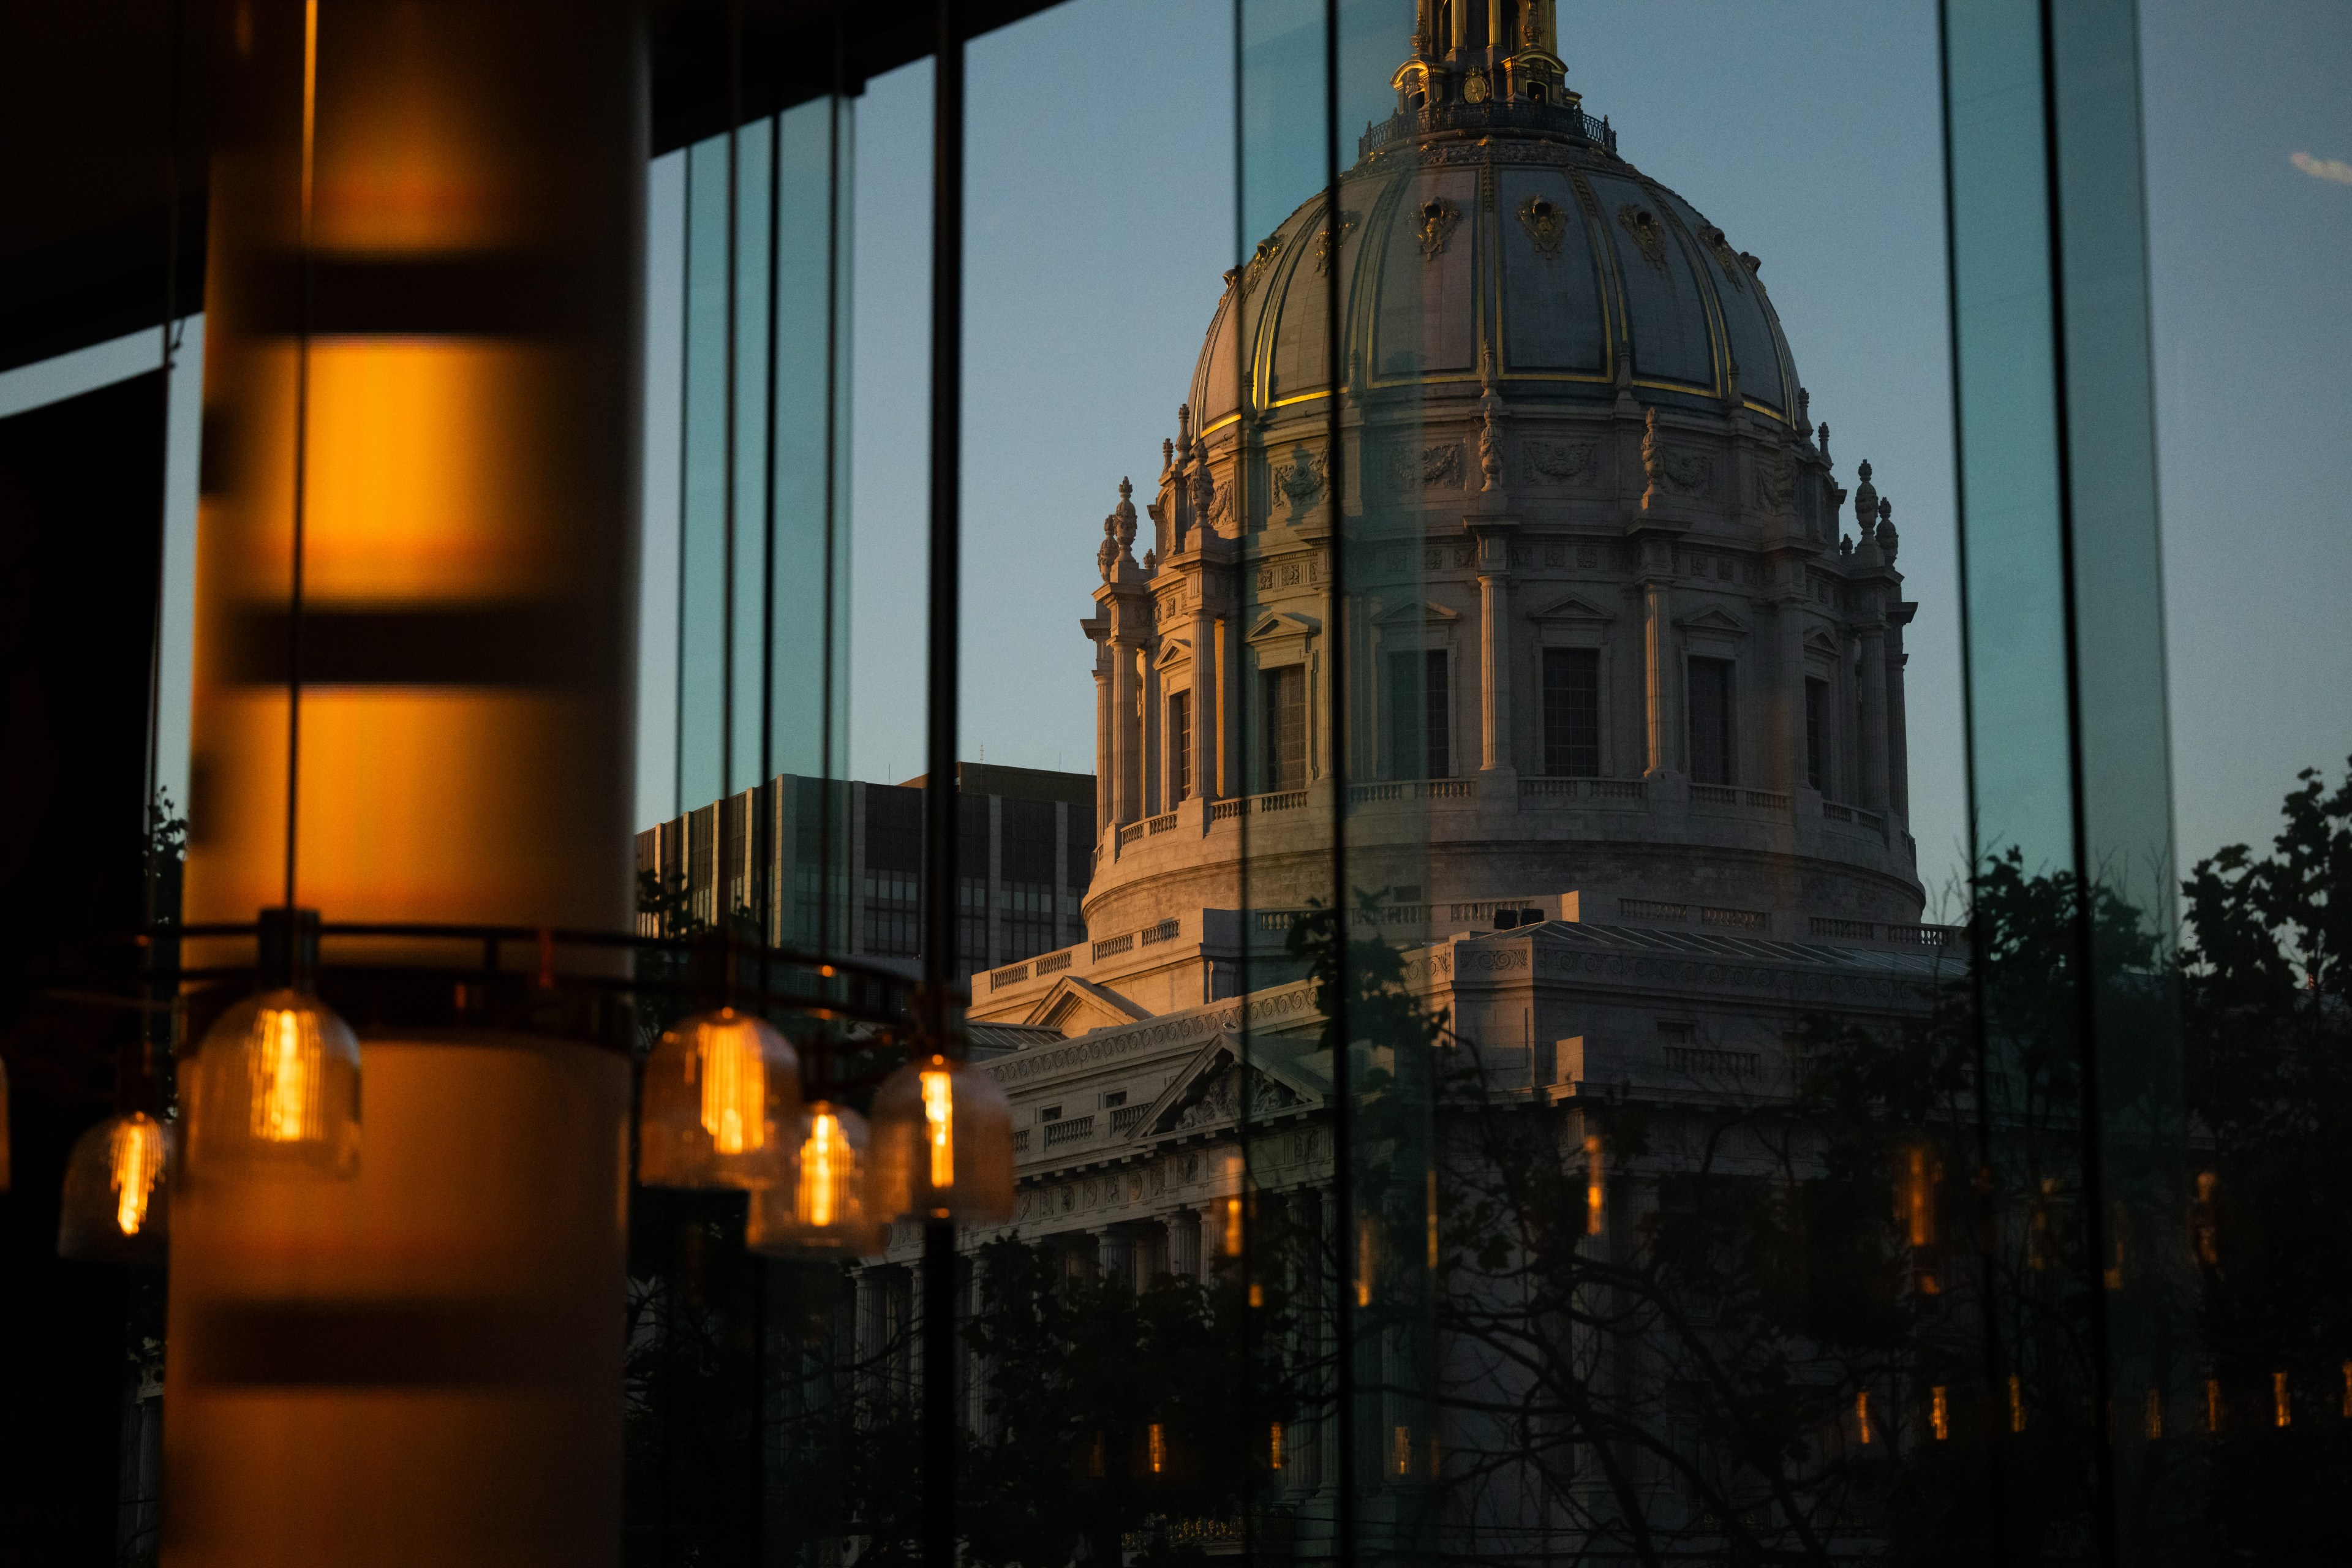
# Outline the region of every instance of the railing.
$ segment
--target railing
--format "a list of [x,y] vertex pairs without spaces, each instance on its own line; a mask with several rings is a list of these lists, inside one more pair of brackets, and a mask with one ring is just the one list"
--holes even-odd
[[1621,780],[1584,777],[1521,777],[1519,784],[1520,798],[1583,798],[1643,800],[1647,798],[1646,782],[1642,780]]
[[1626,919],[1681,922],[1687,921],[1689,910],[1687,904],[1634,898],[1620,898],[1620,915]]
[[1246,799],[1230,799],[1213,803],[1211,809],[1211,822],[1217,822],[1239,817],[1246,808]]
[[1348,792],[1349,805],[1354,806],[1370,803],[1400,801],[1403,799],[1405,786],[1401,784],[1391,783],[1350,785]]
[[1092,942],[1092,959],[1097,961],[1132,950],[1135,944],[1135,934],[1130,932]]
[[1030,1134],[1028,1129],[1018,1129],[1013,1133],[1013,1147],[1016,1154],[1027,1153],[1030,1142]]
[[1128,1132],[1139,1121],[1150,1108],[1149,1104],[1137,1104],[1118,1108],[1112,1112],[1110,1121],[1111,1130],[1115,1134]]
[[1875,941],[1876,928],[1873,921],[1830,917],[1814,916],[1810,919],[1810,931],[1812,936],[1845,940]]
[[1144,824],[1137,823],[1119,826],[1117,832],[1117,846],[1122,849],[1140,840],[1145,831]]
[[1258,811],[1266,813],[1302,808],[1308,805],[1308,791],[1297,791],[1264,795],[1255,797]]
[[1149,834],[1155,835],[1172,830],[1177,826],[1178,817],[1176,813],[1169,812],[1155,816],[1148,820],[1146,827]]
[[1791,808],[1791,796],[1783,793],[1744,788],[1740,791],[1743,805],[1788,813]]
[[1059,972],[1070,968],[1073,959],[1073,952],[1068,949],[1039,957],[1033,963],[1035,976],[1042,977],[1048,973]]
[[1704,926],[1762,933],[1769,931],[1769,916],[1767,912],[1727,908],[1701,908],[1701,922]]
[[1885,826],[1885,815],[1856,806],[1842,805],[1824,801],[1822,805],[1823,816],[1831,820],[1851,822],[1869,828],[1884,836]]
[[1885,941],[1894,944],[1931,948],[1940,948],[1958,944],[1962,937],[1961,928],[1950,926],[1920,924],[1890,924],[1885,927]]
[[1761,1063],[1760,1054],[1692,1047],[1669,1046],[1664,1048],[1666,1064],[1671,1070],[1693,1076],[1725,1076],[1753,1077],[1760,1075]]
[[1596,118],[1563,104],[1518,99],[1498,99],[1480,103],[1449,102],[1396,114],[1366,131],[1360,138],[1359,157],[1415,136],[1460,130],[1514,128],[1549,130],[1601,145],[1613,154],[1617,150],[1616,135],[1605,117]]
[[1853,822],[1855,818],[1854,809],[1849,806],[1826,801],[1822,801],[1822,815],[1828,820]]
[[1090,1114],[1045,1123],[1045,1146],[1049,1149],[1086,1139],[1093,1134],[1095,1117]]
[[1024,963],[1020,964],[999,969],[992,972],[988,977],[991,991],[1026,980],[1030,974],[1030,965]]
[[1475,799],[1476,793],[1475,781],[1468,779],[1433,779],[1350,785],[1349,789],[1349,803],[1351,807],[1364,804],[1412,800]]
[[1733,787],[1693,783],[1689,787],[1689,797],[1694,804],[1738,806],[1741,804],[1739,789]]
[[1181,927],[1179,919],[1171,916],[1139,932],[1139,942],[1147,945],[1173,940],[1178,936]]

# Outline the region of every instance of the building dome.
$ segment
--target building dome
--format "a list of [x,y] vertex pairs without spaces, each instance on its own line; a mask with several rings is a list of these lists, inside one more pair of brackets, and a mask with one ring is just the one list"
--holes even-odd
[[[1759,264],[1682,197],[1617,156],[1614,133],[1553,83],[1528,80],[1516,99],[1455,86],[1448,99],[1443,63],[1415,59],[1400,71],[1401,110],[1361,138],[1360,161],[1341,179],[1339,265],[1343,374],[1357,398],[1476,394],[1486,363],[1508,400],[1612,402],[1622,371],[1639,402],[1668,407],[1719,407],[1734,395],[1756,416],[1796,423],[1798,378],[1779,321],[1758,275]],[[1288,216],[1228,279],[1192,381],[1191,405],[1204,435],[1233,417],[1244,390],[1236,353],[1246,351],[1247,397],[1259,416],[1326,391],[1329,362],[1325,329],[1332,256],[1320,194]]]

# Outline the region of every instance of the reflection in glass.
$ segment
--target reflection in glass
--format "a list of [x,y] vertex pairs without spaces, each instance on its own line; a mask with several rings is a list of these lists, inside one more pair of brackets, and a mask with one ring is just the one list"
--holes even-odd
[[66,1171],[58,1235],[58,1255],[72,1260],[162,1266],[168,1253],[169,1185],[174,1163],[174,1129],[143,1113],[134,1112],[110,1118],[86,1131],[74,1144]]
[[198,1180],[232,1173],[304,1170],[338,1178],[354,1173],[360,1155],[360,1049],[354,1034],[336,1013],[314,997],[289,989],[251,997],[225,1012],[205,1035],[184,1089],[190,1165]]

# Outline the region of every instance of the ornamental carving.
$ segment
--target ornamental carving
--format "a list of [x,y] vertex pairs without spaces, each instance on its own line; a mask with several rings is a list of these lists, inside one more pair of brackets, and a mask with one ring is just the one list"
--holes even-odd
[[[1238,1120],[1241,1114],[1241,1075],[1228,1060],[1213,1069],[1201,1095],[1181,1111],[1171,1131],[1181,1131]],[[1251,1112],[1255,1113],[1297,1105],[1298,1098],[1262,1072],[1252,1071],[1250,1083]]]
[[1279,254],[1282,246],[1278,235],[1261,241],[1247,264],[1243,281],[1243,291],[1245,296],[1256,288]]
[[1590,443],[1561,443],[1530,440],[1524,445],[1523,463],[1529,482],[1568,483],[1592,474],[1597,467],[1597,447]]
[[1795,471],[1784,458],[1772,457],[1759,460],[1755,467],[1755,490],[1757,504],[1771,511],[1786,512],[1793,508],[1796,491]]
[[1694,454],[1678,447],[1667,447],[1661,453],[1661,474],[1667,487],[1680,493],[1699,494],[1710,488],[1713,475],[1713,461],[1708,458]]
[[1462,467],[1462,448],[1457,441],[1421,448],[1417,454],[1412,447],[1400,447],[1391,452],[1391,467],[1392,478],[1399,488],[1409,488],[1417,481],[1423,485],[1457,485],[1460,481]]
[[1325,464],[1320,456],[1302,446],[1294,447],[1291,463],[1274,471],[1275,486],[1295,510],[1312,506],[1322,494],[1326,485]]
[[[1313,258],[1314,268],[1318,275],[1328,275],[1334,248],[1330,226],[1327,221],[1318,234]],[[1357,226],[1360,215],[1354,212],[1343,211],[1339,219],[1339,240],[1342,246]]]
[[1633,239],[1644,259],[1660,271],[1666,270],[1665,237],[1664,226],[1656,215],[1633,204],[1620,205],[1617,214],[1619,223]]
[[1456,204],[1444,197],[1433,197],[1421,207],[1417,232],[1422,253],[1425,260],[1434,259],[1445,251],[1460,218],[1460,210]]
[[1708,225],[1701,227],[1700,237],[1727,279],[1737,290],[1745,291],[1747,268],[1743,258],[1729,246],[1726,236],[1720,228]]
[[1559,258],[1567,225],[1565,211],[1549,197],[1538,195],[1530,196],[1519,205],[1517,215],[1538,252],[1549,259]]
[[1471,103],[1479,103],[1486,101],[1492,94],[1487,73],[1482,68],[1474,68],[1468,73],[1465,82],[1464,94],[1465,100]]

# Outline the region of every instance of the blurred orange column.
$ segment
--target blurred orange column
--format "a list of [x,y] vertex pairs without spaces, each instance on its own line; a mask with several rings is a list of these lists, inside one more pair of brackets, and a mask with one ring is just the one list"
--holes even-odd
[[[646,110],[638,14],[622,0],[226,0],[217,7],[187,919],[245,921],[285,900],[290,822],[296,901],[326,919],[629,929]],[[175,1208],[169,1329],[164,1558],[174,1564],[617,1562],[626,1062],[584,1045],[400,1026],[363,1039],[362,1154],[356,1182],[300,1186],[190,1178]],[[289,771],[289,626],[299,521],[299,764]]]

